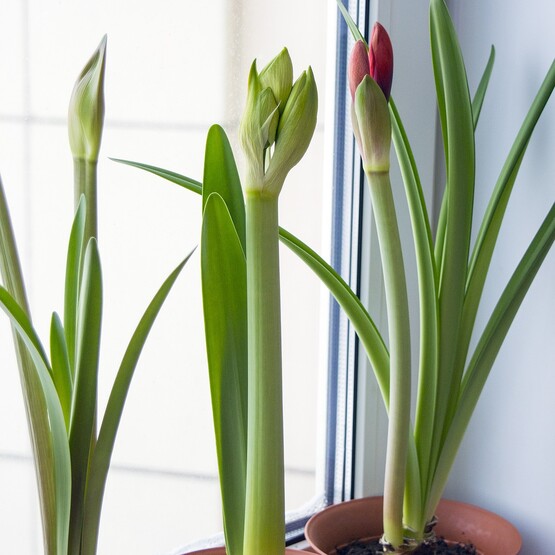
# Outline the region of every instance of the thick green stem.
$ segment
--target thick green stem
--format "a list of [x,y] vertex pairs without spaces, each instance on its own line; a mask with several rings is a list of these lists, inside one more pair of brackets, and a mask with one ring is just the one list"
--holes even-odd
[[278,222],[278,197],[268,198],[257,192],[246,191],[247,270],[248,340],[248,358],[249,362],[247,476],[244,555],[283,555],[285,534],[284,511],[283,413],[282,402],[280,305]]
[[403,544],[403,503],[407,458],[407,450],[410,426],[411,371],[410,348],[410,331],[407,294],[403,259],[396,215],[388,172],[367,172],[381,253],[384,277],[388,319],[390,354],[390,381],[389,420],[385,480],[384,487],[384,539],[396,548]]
[[82,194],[86,199],[86,218],[84,238],[84,245],[87,245],[90,238],[94,237],[98,240],[97,209],[97,161],[74,158],[74,207],[76,211]]

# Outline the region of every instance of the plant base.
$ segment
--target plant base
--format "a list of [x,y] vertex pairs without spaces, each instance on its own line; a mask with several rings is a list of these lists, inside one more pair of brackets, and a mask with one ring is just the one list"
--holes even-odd
[[[441,500],[436,513],[438,521],[435,531],[438,538],[445,538],[450,542],[475,545],[478,555],[517,555],[521,548],[521,538],[515,527],[500,516],[475,506],[448,500]],[[305,530],[306,537],[313,549],[320,555],[338,555],[337,546],[345,546],[357,541],[365,542],[380,537],[383,531],[382,524],[383,499],[379,497],[372,497],[345,502],[331,506],[313,516],[307,524]]]
[[[464,545],[459,543],[447,542],[441,538],[425,543],[410,554],[413,555],[478,555],[478,552],[474,546],[470,544]],[[337,547],[337,555],[384,555],[383,548],[378,537],[368,543],[358,542],[342,547]]]

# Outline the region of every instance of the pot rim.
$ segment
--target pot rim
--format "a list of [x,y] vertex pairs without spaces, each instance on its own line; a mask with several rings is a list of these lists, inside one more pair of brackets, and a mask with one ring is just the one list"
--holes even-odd
[[[442,499],[436,511],[439,521],[436,529],[438,537],[444,537],[448,540],[474,544],[479,551],[487,555],[517,555],[522,547],[522,538],[514,525],[499,515],[493,512],[476,505],[449,499]],[[305,527],[305,536],[311,547],[321,554],[328,553],[336,547],[358,539],[379,536],[383,531],[382,524],[383,496],[372,496],[347,501],[329,506],[311,517]],[[365,516],[358,518],[352,516],[359,512]],[[368,514],[373,514],[375,518],[367,517]],[[505,545],[509,545],[508,551]]]

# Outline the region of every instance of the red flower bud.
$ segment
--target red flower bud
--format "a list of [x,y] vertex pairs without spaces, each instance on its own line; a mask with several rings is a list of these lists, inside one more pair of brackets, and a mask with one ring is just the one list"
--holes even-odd
[[358,86],[366,75],[370,75],[370,68],[367,48],[363,40],[358,40],[355,44],[350,57],[348,67],[348,78],[350,90],[353,101],[354,101],[355,93]]
[[369,48],[369,72],[371,77],[377,82],[384,94],[388,101],[391,91],[393,72],[393,51],[391,42],[388,34],[384,27],[379,23],[375,23],[372,32]]

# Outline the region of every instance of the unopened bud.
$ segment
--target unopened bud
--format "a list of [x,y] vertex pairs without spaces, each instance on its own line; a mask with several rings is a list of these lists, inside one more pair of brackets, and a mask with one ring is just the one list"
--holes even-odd
[[308,71],[304,71],[294,84],[279,122],[277,134],[275,150],[268,169],[267,176],[268,185],[275,189],[278,193],[288,173],[303,157],[311,141],[315,129],[317,118],[318,97],[316,85],[312,70],[309,66]]
[[355,93],[358,86],[365,76],[370,74],[368,51],[367,47],[364,41],[358,40],[354,46],[349,59],[348,70],[348,80],[352,99],[354,102]]
[[391,124],[388,104],[382,91],[375,81],[367,75],[357,88],[353,105],[352,116],[353,128],[361,154],[365,172],[382,172],[389,171],[390,165]]
[[279,108],[280,114],[284,110],[286,102],[290,94],[293,82],[293,71],[292,62],[287,49],[283,48],[281,52],[260,72],[259,77],[262,88],[269,87],[272,91]]
[[351,53],[348,66],[348,80],[352,99],[354,100],[356,89],[366,75],[368,75],[374,79],[379,86],[387,100],[389,100],[392,85],[393,71],[393,51],[391,42],[388,34],[384,27],[379,23],[375,23],[372,33],[370,44],[368,47],[363,40],[358,40],[355,44]]
[[290,169],[299,162],[308,147],[316,125],[317,105],[317,92],[311,68],[302,74],[292,86],[292,64],[287,50],[283,49],[259,75],[256,69],[256,62],[252,64],[249,76],[247,103],[241,123],[241,142],[247,158],[247,176],[245,184],[247,190],[254,190],[277,196]]
[[105,58],[107,37],[104,36],[96,50],[80,74],[75,84],[70,101],[68,113],[68,126],[69,140],[72,154],[75,159],[83,159],[89,161],[97,161],[102,137],[104,114],[104,86]]
[[393,50],[390,38],[386,30],[380,23],[376,22],[373,28],[369,48],[369,66],[370,76],[377,82],[386,98],[386,100],[389,100],[392,85],[393,71]]

